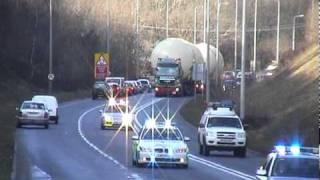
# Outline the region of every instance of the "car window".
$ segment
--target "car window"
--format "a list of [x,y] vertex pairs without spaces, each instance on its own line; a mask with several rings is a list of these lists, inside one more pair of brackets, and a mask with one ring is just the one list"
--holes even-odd
[[144,80],[141,80],[140,83],[142,83],[144,85],[148,85],[148,82]]
[[182,136],[180,131],[176,129],[171,129],[161,128],[159,129],[153,129],[155,130],[150,129],[146,129],[146,130],[142,132],[141,137],[141,139],[146,140],[183,140]]
[[21,108],[22,109],[31,109],[44,110],[45,108],[44,104],[38,103],[24,103]]
[[207,126],[208,128],[213,127],[225,127],[238,128],[240,129],[242,127],[239,121],[239,119],[235,118],[218,117],[211,117],[209,118],[208,119]]
[[270,176],[285,177],[292,177],[313,178],[319,178],[319,161],[318,159],[304,158],[300,158],[296,157],[298,158],[277,158],[275,161],[273,168],[272,175]]

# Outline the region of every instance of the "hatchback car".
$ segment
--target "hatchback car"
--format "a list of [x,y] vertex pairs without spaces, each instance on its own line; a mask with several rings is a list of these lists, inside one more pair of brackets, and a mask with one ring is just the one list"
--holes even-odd
[[44,128],[48,129],[49,125],[49,113],[45,103],[41,102],[29,101],[24,101],[21,106],[20,108],[16,108],[16,109],[18,112],[17,117],[17,128],[23,127],[21,126],[23,125],[39,125],[44,126]]

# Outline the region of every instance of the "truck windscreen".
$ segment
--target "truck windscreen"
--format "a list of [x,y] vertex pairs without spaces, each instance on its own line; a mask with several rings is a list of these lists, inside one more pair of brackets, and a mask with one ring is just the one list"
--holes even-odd
[[178,73],[178,66],[176,65],[174,66],[158,66],[157,76],[158,75],[163,75],[176,76]]

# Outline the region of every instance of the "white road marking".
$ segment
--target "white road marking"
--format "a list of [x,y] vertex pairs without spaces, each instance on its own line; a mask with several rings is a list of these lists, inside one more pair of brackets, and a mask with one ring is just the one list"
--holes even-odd
[[255,178],[255,177],[241,172],[230,168],[228,168],[219,164],[207,160],[191,154],[189,154],[189,159],[202,164],[207,166],[224,172],[235,176],[246,180],[254,180]]
[[32,174],[32,179],[37,180],[50,180],[52,179],[50,175],[49,175],[38,167],[39,166],[32,166],[32,170],[31,168]]

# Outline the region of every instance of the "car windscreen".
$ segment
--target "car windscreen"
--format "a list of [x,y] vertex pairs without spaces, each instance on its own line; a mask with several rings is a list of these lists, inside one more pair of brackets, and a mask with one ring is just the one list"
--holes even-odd
[[107,79],[106,82],[109,83],[115,83],[120,84],[120,79]]
[[[107,113],[125,113],[126,111],[126,106],[118,105],[114,106],[109,106],[105,108],[104,112]],[[128,112],[130,112],[130,108],[128,108]]]
[[23,103],[23,104],[21,108],[22,109],[31,109],[44,110],[45,108],[44,104],[38,103]]
[[292,177],[313,178],[319,178],[319,159],[304,158],[300,158],[299,157],[295,158],[277,158],[275,161],[272,172],[271,176],[282,177]]
[[139,82],[144,85],[148,85],[148,82],[144,80],[140,80]]
[[242,127],[240,123],[239,119],[235,118],[225,117],[211,117],[208,119],[207,126],[208,128],[213,127],[226,127],[237,128],[241,129]]
[[154,129],[146,129],[142,132],[141,137],[141,139],[146,140],[181,140],[183,139],[181,133],[177,129],[173,129],[167,128],[169,129],[163,128],[158,129],[156,128]]

